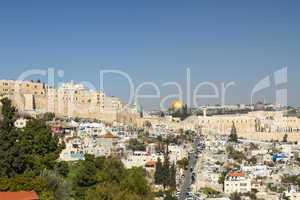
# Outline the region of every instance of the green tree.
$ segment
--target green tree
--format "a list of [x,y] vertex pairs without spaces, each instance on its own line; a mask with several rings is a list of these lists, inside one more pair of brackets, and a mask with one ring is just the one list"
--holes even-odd
[[81,168],[80,168],[76,178],[76,183],[77,181],[78,186],[91,186],[95,184],[96,182],[96,177],[95,175],[97,171],[96,168],[96,166],[93,159],[91,155],[85,155],[85,159],[86,160],[82,161],[82,165]]
[[227,174],[227,171],[223,171],[220,176],[218,180],[219,185],[220,184],[224,184],[225,178]]
[[12,106],[12,103],[10,99],[6,98],[5,98],[1,100],[2,105],[1,112],[3,116],[3,119],[0,125],[1,125],[0,128],[5,131],[10,132],[11,130],[14,126],[14,119],[16,111],[15,107]]
[[203,193],[209,197],[213,197],[218,194],[220,193],[212,188],[208,187],[205,187],[201,190],[203,190]]
[[6,176],[11,177],[16,175],[16,170],[21,171],[25,168],[25,167],[22,161],[23,160],[22,158],[18,156],[20,150],[19,150],[17,146],[15,146],[16,141],[18,141],[18,135],[16,130],[14,127],[14,121],[15,109],[12,105],[11,101],[9,99],[5,98],[1,100],[2,105],[1,112],[3,116],[3,119],[1,120],[0,127],[0,175],[2,176]]
[[65,180],[61,177],[54,171],[44,170],[41,175],[46,185],[47,190],[51,192],[55,200],[66,200],[70,199],[72,194],[72,190],[71,186],[68,181]]
[[50,112],[48,112],[43,114],[39,117],[45,121],[51,121],[55,118],[55,114]]
[[130,138],[129,143],[127,146],[128,149],[135,151],[145,151],[146,149],[146,148],[145,144],[141,143],[139,140],[135,139],[131,139]]
[[108,182],[117,183],[119,184],[126,174],[126,171],[123,164],[120,160],[111,159],[107,159],[104,164],[103,169],[97,172],[96,177],[97,175],[97,182]]
[[285,142],[285,144],[288,140],[288,135],[286,133],[283,137],[282,143],[283,142]]
[[235,192],[231,194],[230,197],[231,200],[241,200],[241,197],[239,193]]
[[176,199],[175,195],[174,197],[171,191],[166,191],[165,194],[164,200],[176,200]]
[[170,112],[172,113],[172,117],[176,117],[181,119],[182,120],[186,119],[187,117],[191,115],[191,113],[190,108],[189,110],[186,103],[185,105],[183,105],[181,109],[175,110],[171,109]]
[[[88,162],[95,164],[96,173],[92,175],[96,178],[95,183],[84,186],[82,185],[75,188],[76,193],[75,196],[77,200],[81,199],[92,200],[96,199],[115,200],[153,200],[152,195],[150,187],[145,177],[145,171],[141,168],[137,168],[125,169],[121,161],[113,159],[107,159],[103,157],[95,158],[91,156],[86,156],[85,161],[79,165],[83,165],[83,163]],[[80,170],[76,174],[81,174]]]
[[152,126],[151,122],[147,120],[147,121],[144,122],[143,126],[147,128],[151,128]]
[[96,157],[95,160],[95,165],[98,170],[102,170],[104,168],[105,162],[105,157],[103,156],[99,156],[101,157]]
[[229,145],[227,147],[226,145],[226,150],[227,154],[231,154],[236,150],[232,147],[234,146]]
[[176,167],[174,161],[170,169],[170,181],[169,185],[172,191],[176,190]]
[[16,146],[21,150],[19,151],[24,153],[20,154],[24,157],[26,166],[26,170],[34,171],[37,175],[44,169],[53,169],[61,151],[64,147],[61,143],[60,145],[57,137],[53,136],[50,129],[43,120],[39,119],[31,119],[27,124],[27,125],[23,131],[19,133],[18,142],[17,140]]
[[163,166],[160,158],[158,158],[157,160],[154,176],[154,180],[155,184],[159,185],[163,183],[163,172],[162,174],[163,170]]
[[147,181],[145,177],[144,172],[142,168],[132,168],[128,170],[127,171],[126,175],[127,174],[121,182],[121,186],[122,190],[137,194],[138,195],[141,197],[146,197],[150,192],[150,188],[147,184]]
[[235,144],[238,140],[238,138],[236,128],[234,123],[233,121],[231,129],[231,133],[230,133],[228,141],[231,142],[235,142]]
[[32,171],[38,174],[44,169],[50,169],[54,167],[55,161],[58,157],[63,147],[58,144],[58,139],[52,136],[52,133],[43,120],[31,119],[28,122],[27,126],[22,130],[16,129],[13,124],[14,123],[15,109],[12,105],[10,100],[6,99],[2,99],[2,108],[3,120],[1,121],[0,132],[0,176],[14,177],[18,174],[22,174],[26,171]]
[[250,164],[255,165],[257,164],[257,158],[254,156],[252,156],[248,161]]
[[176,163],[179,168],[182,169],[186,170],[188,166],[188,160],[185,156],[183,159],[177,161],[177,163]]
[[228,155],[228,157],[237,161],[240,162],[243,160],[246,160],[246,157],[243,152],[235,150],[231,145],[227,145],[229,146],[226,146],[226,151]]
[[153,198],[149,185],[145,177],[145,173],[142,168],[138,168],[126,169],[120,160],[112,159],[107,159],[104,157],[95,158],[91,155],[85,155],[85,160],[72,163],[58,162],[57,160],[64,145],[59,145],[58,138],[53,136],[49,128],[46,124],[44,118],[30,119],[24,129],[20,130],[14,128],[15,110],[9,99],[2,99],[2,119],[0,122],[0,191],[36,191],[39,195],[40,199],[55,200],[81,199],[130,200],[152,200]]
[[256,200],[257,199],[256,194],[256,192],[252,192],[254,191],[250,192],[249,192],[244,195],[247,196],[252,200]]
[[170,186],[170,164],[168,151],[168,147],[167,146],[166,151],[164,154],[164,160],[162,172],[163,174],[163,184],[164,188],[168,186]]
[[67,162],[66,161],[63,161],[56,163],[55,168],[57,172],[61,175],[65,177],[67,177],[67,176],[69,172],[69,167]]
[[252,150],[258,150],[259,149],[258,145],[251,142],[249,145],[250,146],[249,149]]

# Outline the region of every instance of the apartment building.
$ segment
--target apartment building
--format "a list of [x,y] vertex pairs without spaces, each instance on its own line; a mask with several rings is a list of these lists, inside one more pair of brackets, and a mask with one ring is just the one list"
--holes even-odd
[[45,92],[45,85],[42,83],[38,81],[39,82],[29,81],[24,81],[6,80],[0,80],[0,93],[3,94],[12,94],[16,93],[29,94],[33,94],[37,95],[42,94],[42,96]]
[[241,172],[230,172],[226,177],[224,183],[224,191],[226,194],[230,194],[235,192],[240,193],[246,193],[251,191],[251,179],[246,176],[245,173]]

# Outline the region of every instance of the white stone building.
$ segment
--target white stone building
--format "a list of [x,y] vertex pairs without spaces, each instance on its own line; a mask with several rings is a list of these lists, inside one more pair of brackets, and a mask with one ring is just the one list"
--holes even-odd
[[251,191],[251,179],[246,176],[243,172],[231,172],[226,176],[224,184],[224,191],[226,194],[230,194],[235,192],[240,193],[246,193]]

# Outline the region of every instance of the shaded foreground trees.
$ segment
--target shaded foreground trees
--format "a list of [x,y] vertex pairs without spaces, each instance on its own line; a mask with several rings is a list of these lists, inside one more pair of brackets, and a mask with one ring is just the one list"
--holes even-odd
[[46,124],[44,119],[29,119],[27,126],[23,129],[16,129],[13,125],[14,123],[16,110],[8,99],[2,99],[2,112],[3,118],[0,122],[0,191],[37,191],[41,200],[55,200],[82,199],[131,200],[147,200],[153,199],[151,191],[142,168],[125,169],[121,161],[102,157],[96,158],[90,155],[86,155],[84,161],[70,163],[57,161],[60,153],[64,146],[58,142],[58,138],[54,137]]
[[144,170],[141,168],[137,168],[125,169],[121,161],[118,160],[108,159],[101,157],[94,158],[94,157],[90,155],[86,155],[84,161],[80,161],[77,167],[79,168],[74,179],[74,183],[76,183],[75,189],[78,199],[98,199],[117,200],[126,199],[124,200],[153,199],[152,194],[150,188],[146,179]]
[[58,143],[58,138],[52,136],[50,129],[46,126],[45,121],[32,118],[24,129],[15,129],[14,124],[15,108],[11,106],[11,101],[7,99],[2,99],[2,109],[3,119],[0,123],[0,176],[3,177],[13,178],[19,174],[28,173],[39,174],[42,169],[53,169],[56,159],[58,158],[63,146]]
[[[58,138],[52,136],[50,129],[46,126],[45,121],[38,119],[29,119],[27,126],[23,129],[18,129],[14,127],[14,123],[16,114],[16,110],[9,99],[5,98],[1,100],[2,106],[1,112],[3,117],[0,123],[0,191],[8,191],[33,190],[39,193],[42,199],[54,199],[55,197],[54,193],[57,188],[49,187],[47,177],[42,175],[45,170],[53,170],[56,165],[56,161],[63,147],[63,145],[58,144]],[[58,183],[62,181],[54,181]],[[52,186],[53,181],[50,181]]]

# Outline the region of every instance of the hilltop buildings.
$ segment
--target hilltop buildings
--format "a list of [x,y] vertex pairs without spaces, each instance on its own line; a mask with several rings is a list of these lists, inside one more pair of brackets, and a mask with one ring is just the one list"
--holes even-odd
[[81,84],[75,84],[72,82],[63,84],[56,88],[50,87],[41,82],[0,80],[0,96],[5,97],[9,97],[20,112],[28,113],[32,115],[49,112],[53,113],[58,117],[62,117],[96,119],[111,123],[116,121],[137,126],[142,128],[146,122],[152,126],[153,134],[162,134],[162,129],[167,129],[174,133],[180,130],[192,130],[206,134],[213,132],[223,135],[229,134],[233,123],[237,130],[239,137],[258,140],[276,140],[281,141],[284,135],[288,134],[287,141],[299,141],[300,137],[300,118],[293,116],[285,116],[285,111],[264,111],[260,109],[253,110],[249,107],[247,112],[242,114],[228,114],[207,116],[204,108],[203,115],[193,115],[182,121],[170,116],[156,116],[144,114],[142,118],[137,104],[132,107],[125,107],[118,98],[106,96],[104,92],[88,90]]
[[56,88],[50,87],[41,82],[25,81],[4,80],[0,80],[0,96],[10,98],[20,113],[21,112],[28,113],[32,115],[36,115],[42,113],[51,112],[60,117],[70,117],[74,118],[78,117],[83,118],[90,118],[108,121],[114,121],[117,117],[117,113],[121,111],[123,106],[119,98],[106,96],[103,92],[88,90],[81,84],[75,84],[72,82],[66,83]]

